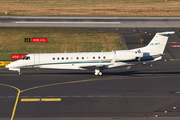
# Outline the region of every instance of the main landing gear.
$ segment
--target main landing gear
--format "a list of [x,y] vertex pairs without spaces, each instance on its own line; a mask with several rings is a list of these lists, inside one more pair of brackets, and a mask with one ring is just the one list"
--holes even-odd
[[97,75],[102,76],[102,72],[98,69],[95,69],[95,73],[93,74]]

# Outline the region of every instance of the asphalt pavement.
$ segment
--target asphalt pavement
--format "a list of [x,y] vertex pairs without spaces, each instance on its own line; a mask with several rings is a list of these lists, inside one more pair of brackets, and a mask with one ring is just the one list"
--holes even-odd
[[[23,74],[22,76],[18,76],[17,72],[10,71],[6,69],[4,70],[0,70],[0,119],[4,120],[12,118],[16,120],[33,119],[38,120],[45,119],[62,119],[66,120],[75,119],[88,119],[101,119],[105,120],[118,119],[169,119],[175,120],[180,118],[179,110],[180,108],[180,91],[179,87],[180,81],[179,82],[180,72],[179,68],[180,64],[179,59],[180,59],[178,47],[173,47],[170,45],[178,45],[180,42],[180,28],[171,26],[166,28],[164,26],[160,27],[153,27],[149,28],[137,27],[126,28],[122,27],[109,27],[78,27],[75,29],[87,29],[114,32],[121,34],[126,44],[126,49],[130,49],[144,46],[148,44],[156,32],[173,31],[177,33],[170,36],[165,50],[165,54],[161,61],[156,62],[140,66],[132,66],[130,70],[125,67],[121,67],[113,69],[104,70],[103,76],[96,76],[90,71],[62,70],[32,69],[22,69]],[[158,118],[154,117],[158,114]],[[172,21],[177,23],[178,21]],[[172,108],[176,106],[176,109]]]
[[149,27],[147,28],[156,27],[160,27],[164,28],[169,27],[177,28],[180,27],[180,17],[33,17],[13,16],[1,16],[0,19],[0,27],[75,27],[73,28],[80,27],[88,28],[97,27],[105,27],[103,28],[112,27],[119,27],[123,28],[124,27],[128,28],[137,27]]

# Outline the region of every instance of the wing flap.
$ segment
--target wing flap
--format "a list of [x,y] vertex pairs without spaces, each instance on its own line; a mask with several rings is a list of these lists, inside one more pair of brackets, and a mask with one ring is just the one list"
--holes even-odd
[[108,68],[108,66],[111,64],[101,64],[97,65],[90,65],[80,66],[79,68],[90,70],[101,69],[102,70]]
[[80,66],[79,68],[83,69],[92,70],[98,69],[102,70],[107,69],[109,65],[113,65],[114,64],[116,60],[116,55],[111,61],[110,63],[106,64],[100,64],[90,65]]

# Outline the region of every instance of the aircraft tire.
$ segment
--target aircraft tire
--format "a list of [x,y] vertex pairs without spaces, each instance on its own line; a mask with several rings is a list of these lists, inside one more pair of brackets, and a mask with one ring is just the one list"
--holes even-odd
[[96,72],[93,74],[98,75],[98,73]]
[[99,76],[102,76],[102,72],[99,72]]

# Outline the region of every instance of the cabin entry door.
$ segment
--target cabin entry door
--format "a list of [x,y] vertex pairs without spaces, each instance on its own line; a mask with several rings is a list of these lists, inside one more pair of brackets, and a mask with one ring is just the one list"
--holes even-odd
[[34,54],[34,63],[35,65],[39,65],[40,63],[40,55],[38,54]]

